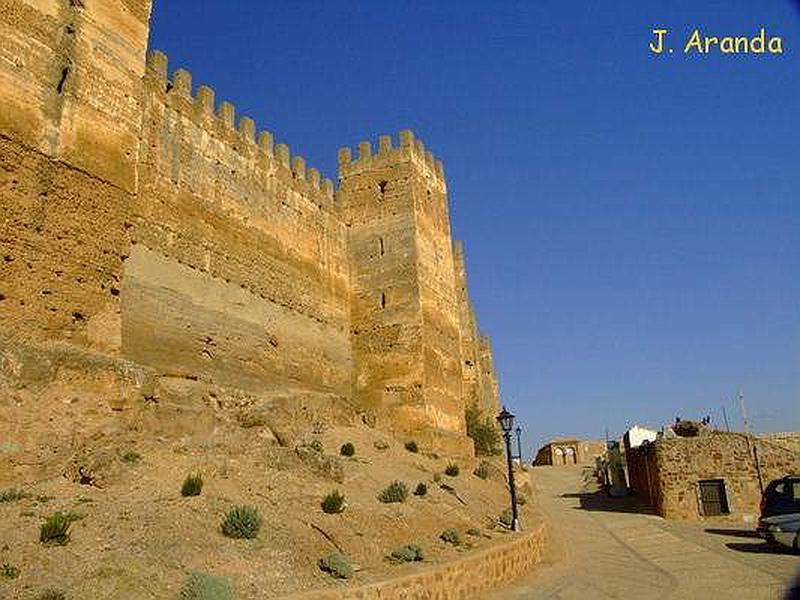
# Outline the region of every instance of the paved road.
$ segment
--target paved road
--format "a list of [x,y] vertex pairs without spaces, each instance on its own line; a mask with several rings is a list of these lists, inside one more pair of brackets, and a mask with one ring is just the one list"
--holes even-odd
[[544,468],[533,469],[532,478],[537,497],[552,526],[553,546],[544,565],[530,576],[510,587],[485,596],[485,600],[558,599],[703,599],[707,598],[740,599],[783,598],[793,578],[800,575],[800,556],[772,551],[744,525],[695,523],[668,521],[641,511],[633,499],[611,499],[598,492],[588,473],[577,467]]

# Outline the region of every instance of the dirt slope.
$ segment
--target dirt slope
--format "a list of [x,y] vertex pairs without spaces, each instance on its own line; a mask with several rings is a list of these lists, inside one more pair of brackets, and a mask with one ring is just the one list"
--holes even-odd
[[[1,461],[0,490],[21,489],[27,497],[0,504],[0,563],[18,567],[18,578],[0,577],[0,597],[34,599],[45,587],[61,588],[71,598],[155,600],[178,597],[185,578],[192,570],[230,577],[239,599],[280,598],[300,589],[342,584],[319,570],[317,560],[339,547],[357,567],[352,585],[411,571],[419,565],[395,565],[385,558],[398,545],[413,543],[423,546],[427,562],[448,560],[473,547],[496,543],[508,534],[495,521],[509,500],[501,462],[495,460],[485,481],[472,473],[480,460],[460,461],[458,477],[443,475],[449,459],[405,450],[405,439],[396,439],[363,423],[368,420],[333,397],[295,394],[290,390],[269,397],[238,394],[190,381],[163,380],[147,400],[129,403],[108,400],[108,381],[64,381],[35,393],[5,393],[0,398]],[[219,527],[226,512],[240,503],[256,506],[264,520],[256,540],[235,540],[223,536]],[[39,525],[56,511],[71,511],[82,518],[73,522],[69,544],[50,547],[39,542]],[[383,504],[376,497],[393,480],[405,481],[411,491],[420,482],[427,483],[429,494],[397,504]],[[319,506],[323,496],[336,488],[346,495],[346,508],[342,514],[325,515]],[[201,496],[185,498],[179,494],[182,482],[189,473],[201,473],[205,482]],[[438,538],[449,526],[458,529],[469,546],[453,547]],[[353,458],[341,457],[339,449],[347,441],[357,448]],[[465,535],[469,528],[481,528],[483,537]]]

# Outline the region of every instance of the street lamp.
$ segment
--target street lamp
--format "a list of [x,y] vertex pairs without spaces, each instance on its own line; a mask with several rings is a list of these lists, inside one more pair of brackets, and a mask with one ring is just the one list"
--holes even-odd
[[514,418],[516,417],[503,406],[501,413],[496,418],[501,427],[505,441],[511,501],[512,515],[512,531],[520,531],[518,515],[516,493],[512,460],[511,441],[511,432],[514,426]]

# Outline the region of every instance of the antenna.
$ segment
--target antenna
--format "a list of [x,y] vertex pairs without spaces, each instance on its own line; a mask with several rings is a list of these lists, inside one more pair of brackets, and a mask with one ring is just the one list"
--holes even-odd
[[743,395],[741,389],[738,394],[738,399],[746,434],[748,445],[752,445],[752,451],[754,463],[756,470],[760,491],[763,496],[764,488],[757,448],[754,438],[751,433]]
[[744,401],[744,396],[740,389],[738,393],[737,400],[738,400],[743,422],[745,428],[745,432],[749,435],[751,434],[749,422]]
[[727,432],[730,433],[730,428],[725,405],[723,404],[721,408],[722,408],[723,419]]

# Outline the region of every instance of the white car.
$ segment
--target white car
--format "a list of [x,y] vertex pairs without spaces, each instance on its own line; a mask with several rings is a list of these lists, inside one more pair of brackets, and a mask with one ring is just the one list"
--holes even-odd
[[763,530],[763,536],[768,542],[778,544],[794,550],[796,552],[800,552],[800,513],[786,514],[764,518],[762,522]]

